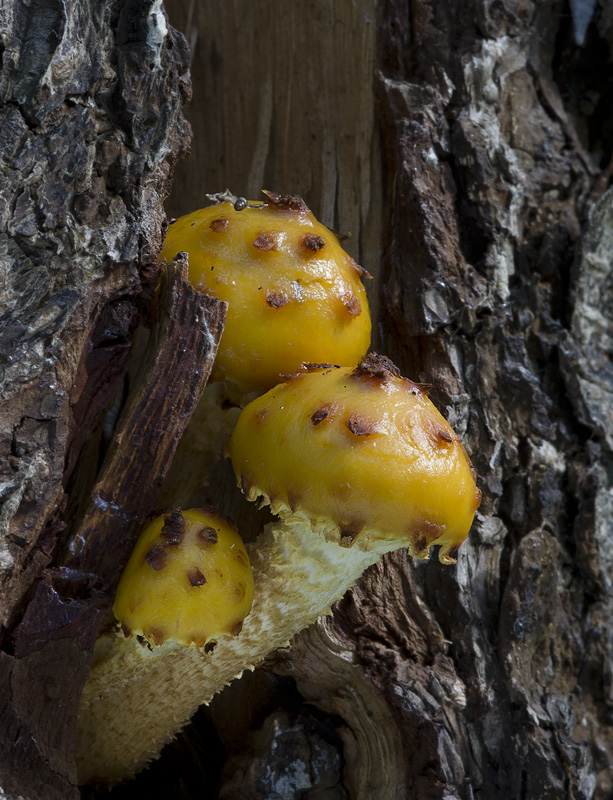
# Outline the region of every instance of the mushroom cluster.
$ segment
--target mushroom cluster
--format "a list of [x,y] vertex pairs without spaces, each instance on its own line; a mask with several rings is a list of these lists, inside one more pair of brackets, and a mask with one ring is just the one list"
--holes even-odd
[[[255,541],[243,545],[236,531],[200,510],[166,512],[144,530],[119,586],[114,608],[118,625],[98,640],[94,664],[83,694],[77,758],[80,780],[113,783],[132,776],[154,758],[198,708],[228,684],[332,608],[364,571],[384,554],[404,546],[417,558],[427,558],[431,547],[439,546],[439,561],[449,565],[467,535],[481,498],[472,466],[459,438],[427,397],[427,388],[403,377],[390,359],[373,353],[364,357],[362,341],[346,366],[323,363],[300,364],[279,384],[270,371],[247,378],[242,357],[235,378],[243,387],[260,388],[271,379],[276,384],[244,406],[225,449],[246,499],[269,507],[279,520],[266,526]],[[273,227],[269,213],[287,213],[290,225],[308,223],[314,236],[320,235],[302,201],[270,195],[257,225],[258,236],[275,232],[274,245],[261,251],[285,258],[285,243],[296,236]],[[225,203],[210,210],[202,236],[206,239],[231,230],[231,224],[246,211]],[[299,301],[290,293],[293,277],[284,283],[276,272],[273,283],[294,299],[271,310]],[[267,284],[259,271],[245,295],[254,296]],[[368,309],[359,292],[358,279],[352,289],[362,309]],[[219,374],[227,374],[227,362],[220,363]]]
[[169,262],[182,250],[189,255],[189,278],[196,288],[228,302],[228,312],[210,383],[192,417],[160,494],[161,505],[189,505],[207,479],[205,466],[214,462],[235,424],[241,406],[251,397],[280,383],[283,375],[297,372],[305,361],[355,365],[370,346],[371,326],[369,304],[361,278],[371,277],[342,247],[336,234],[320,223],[299,196],[266,192],[263,202],[248,202],[225,193],[215,198],[221,201],[177,219],[169,228],[160,259]]

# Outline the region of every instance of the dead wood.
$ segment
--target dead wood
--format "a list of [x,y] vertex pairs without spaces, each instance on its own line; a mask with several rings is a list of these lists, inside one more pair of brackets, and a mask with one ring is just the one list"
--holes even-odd
[[[582,47],[565,3],[416,2],[291,4],[281,16],[244,3],[171,5],[193,44],[193,67],[200,101],[188,110],[196,135],[191,175],[210,176],[213,192],[227,186],[244,195],[263,187],[300,193],[329,226],[354,233],[345,245],[374,276],[375,348],[391,356],[412,379],[433,384],[431,395],[464,439],[480,478],[485,500],[455,568],[413,563],[401,554],[388,556],[337,607],[333,619],[299,636],[292,650],[267,666],[277,674],[292,675],[306,704],[283,716],[290,703],[284,681],[277,683],[278,703],[269,700],[270,684],[248,702],[238,687],[212,706],[220,737],[233,756],[223,771],[221,797],[257,797],[257,786],[303,785],[305,793],[325,786],[331,797],[432,798],[609,798],[613,784],[610,674],[612,605],[608,540],[611,536],[612,276],[610,161],[613,150],[613,119],[610,111],[612,20],[608,4],[597,3]],[[345,771],[318,781],[316,750],[292,745],[300,733],[313,743],[305,716],[314,724],[324,717],[343,742],[333,744]],[[176,207],[200,202],[187,176]]]
[[[185,262],[172,264],[159,292],[148,357],[128,401],[119,432],[91,494],[83,519],[63,518],[67,488],[74,485],[81,454],[121,386],[133,331],[146,314],[158,276],[157,256],[166,224],[162,202],[168,191],[174,163],[188,149],[189,129],[181,115],[181,102],[190,93],[185,40],[168,26],[163,9],[155,3],[62,4],[35,2],[3,5],[0,86],[0,158],[3,180],[0,190],[0,248],[3,277],[0,337],[2,412],[0,416],[2,521],[0,575],[2,637],[0,723],[0,792],[3,797],[62,798],[78,796],[73,756],[78,702],[96,635],[108,613],[114,587],[144,515],[149,513],[177,441],[207,381],[224,320],[224,306],[197,293],[187,282]],[[96,455],[77,482],[83,494],[96,473]]]
[[[613,592],[610,541],[613,534],[611,317],[613,239],[611,68],[613,21],[609,4],[597,1],[582,43],[567,4],[479,0],[270,4],[173,0],[169,10],[192,44],[196,99],[188,110],[195,132],[192,159],[181,166],[170,208],[178,215],[205,204],[204,193],[229,189],[252,198],[261,188],[299,193],[327,225],[351,236],[346,249],[376,277],[369,289],[376,323],[373,347],[393,358],[413,380],[433,384],[432,397],[462,437],[476,467],[485,500],[456,567],[414,563],[399,552],[372,568],[326,620],[298,637],[293,647],[223,693],[150,774],[114,794],[191,797],[256,798],[282,789],[312,797],[435,800],[609,798],[613,790]],[[131,333],[140,316],[139,297],[146,296],[162,231],[161,199],[186,136],[179,112],[179,87],[185,86],[187,52],[172,30],[163,38],[155,3],[100,4],[82,16],[57,4],[37,1],[7,12],[0,88],[2,124],[1,246],[11,269],[4,297],[2,446],[3,518],[14,526],[3,542],[3,622],[9,630],[23,617],[24,597],[51,609],[60,583],[36,582],[52,566],[68,472],[91,462],[92,433],[117,390]],[[48,775],[71,775],[64,732],[49,722],[43,729],[46,752],[27,756],[53,798],[71,785]],[[48,701],[50,688],[12,693],[12,712],[24,721]],[[23,686],[41,669],[35,654],[17,662],[8,637],[3,663],[15,670],[11,686]],[[93,628],[66,617],[64,641],[78,654],[90,646],[78,633]],[[77,657],[62,677],[77,684],[83,672]],[[66,659],[52,640],[44,650],[47,661]],[[103,616],[92,603],[86,614]]]

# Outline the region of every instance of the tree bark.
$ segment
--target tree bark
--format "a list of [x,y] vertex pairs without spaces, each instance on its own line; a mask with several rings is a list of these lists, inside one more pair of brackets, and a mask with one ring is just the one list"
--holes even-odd
[[[187,112],[195,132],[191,159],[179,165],[169,211],[176,216],[206,204],[202,193],[226,189],[256,200],[260,188],[299,193],[325,224],[351,236],[345,246],[376,277],[368,288],[375,321],[373,347],[391,357],[409,378],[433,385],[430,396],[460,434],[477,470],[484,501],[455,567],[413,562],[401,552],[373,567],[327,618],[295,638],[294,645],[228,688],[149,773],[113,795],[239,798],[284,797],[459,799],[486,798],[609,798],[613,790],[613,585],[612,581],[613,309],[613,114],[610,109],[613,15],[607,3],[597,1],[582,45],[577,5],[504,0],[254,3],[170,0],[169,17],[191,42],[194,98]],[[9,3],[0,80],[2,167],[2,245],[10,270],[3,301],[4,408],[2,415],[3,520],[13,526],[2,541],[3,700],[3,761],[0,784],[7,796],[62,797],[73,791],[70,739],[77,701],[62,706],[82,682],[92,637],[107,606],[117,562],[98,596],[86,582],[64,589],[66,560],[96,476],[69,479],[91,462],[91,437],[120,384],[129,340],[148,290],[163,228],[161,201],[186,136],[178,105],[188,57],[179,36],[163,30],[158,3],[116,2],[79,14],[80,5],[34,1],[28,9]],[[61,637],[39,645],[27,608],[82,601],[83,625],[65,619]],[[81,654],[60,685],[44,683],[52,664],[65,664],[72,647]],[[51,717],[35,709],[60,707],[66,731]],[[63,512],[64,486],[72,499]]]
[[[227,752],[235,752],[222,776],[220,797],[257,797],[282,786],[294,767],[294,791],[325,787],[331,797],[372,798],[606,798],[613,787],[610,674],[611,581],[608,540],[613,532],[610,470],[613,373],[611,366],[612,211],[611,174],[613,116],[605,98],[610,95],[613,22],[608,4],[597,4],[582,47],[575,41],[577,20],[563,3],[417,2],[290,4],[281,12],[244,3],[170,3],[176,22],[191,39],[196,102],[187,110],[195,132],[192,159],[177,172],[184,191],[170,199],[175,214],[202,204],[195,182],[253,197],[261,187],[300,192],[328,226],[353,235],[345,245],[376,278],[370,294],[377,324],[373,345],[394,359],[410,378],[433,384],[431,396],[462,436],[475,464],[485,499],[455,568],[412,562],[400,553],[385,557],[338,606],[333,617],[297,637],[293,648],[268,663],[270,672],[292,676],[306,704],[288,715],[286,684],[278,683],[278,709],[268,698],[270,685],[257,676],[248,688],[232,687],[213,704],[212,715]],[[324,746],[314,718],[341,736],[327,738],[329,772],[318,784],[315,741]]]
[[152,510],[166,468],[209,375],[224,317],[224,305],[197,293],[187,282],[187,265],[179,259],[163,275],[147,353],[118,425],[118,435],[97,477],[100,424],[121,386],[133,330],[143,320],[157,280],[157,257],[166,223],[162,205],[176,160],[187,151],[190,131],[180,112],[190,88],[184,37],[169,28],[160,2],[67,3],[31,1],[3,5],[0,86],[0,159],[3,181],[0,191],[0,249],[3,272],[0,342],[2,410],[0,421],[2,524],[0,535],[0,674],[0,795],[10,798],[78,798],[73,754],[78,706],[96,635],[108,615],[115,585],[145,516]]

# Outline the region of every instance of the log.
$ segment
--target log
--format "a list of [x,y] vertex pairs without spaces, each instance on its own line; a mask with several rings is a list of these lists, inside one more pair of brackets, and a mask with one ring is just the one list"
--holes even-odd
[[[613,402],[611,283],[613,203],[610,93],[613,17],[606,3],[549,3],[338,0],[281,4],[169,0],[169,19],[189,38],[195,99],[186,111],[194,131],[192,157],[178,166],[168,213],[178,215],[205,205],[204,193],[229,189],[256,200],[260,188],[299,193],[327,226],[351,236],[345,247],[375,278],[368,287],[375,321],[373,344],[415,381],[432,384],[431,397],[461,436],[477,470],[484,501],[455,567],[413,562],[402,552],[384,557],[336,607],[333,615],[297,637],[293,645],[224,691],[150,770],[112,795],[243,798],[267,796],[436,800],[494,798],[607,800],[613,791],[613,639],[611,426]],[[65,687],[39,681],[70,652],[85,653],[109,603],[84,603],[92,588],[82,577],[65,591],[62,568],[97,477],[95,433],[122,380],[129,342],[147,304],[163,228],[162,200],[188,135],[178,107],[187,85],[187,49],[154,2],[103,3],[80,15],[80,6],[33,0],[27,10],[13,1],[4,7],[0,99],[3,181],[0,208],[2,252],[11,268],[3,297],[2,520],[14,526],[2,537],[3,711],[41,731],[42,752],[5,724],[0,786],[7,796],[75,797],[69,751],[74,702],[62,711],[66,731],[48,715],[84,676],[85,656],[64,673]],[[18,659],[18,626],[36,642],[27,603],[52,610],[56,596],[78,614],[65,616],[61,637]]]

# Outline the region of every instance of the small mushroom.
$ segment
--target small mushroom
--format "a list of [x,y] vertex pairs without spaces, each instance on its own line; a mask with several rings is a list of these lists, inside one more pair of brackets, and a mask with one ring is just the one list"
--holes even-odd
[[[295,376],[253,401],[243,410],[227,448],[240,486],[250,500],[269,504],[280,520],[267,526],[254,543],[247,545],[254,574],[254,602],[239,637],[222,637],[207,660],[194,647],[186,649],[190,659],[173,668],[183,685],[199,692],[199,702],[206,703],[231,680],[262,661],[274,649],[287,645],[295,634],[331,609],[367,568],[387,552],[406,546],[415,557],[426,558],[432,545],[439,546],[439,560],[453,564],[453,554],[466,537],[481,498],[470,461],[454,431],[427,398],[426,388],[402,377],[389,359],[371,354],[354,369],[318,366]],[[141,647],[143,658],[126,666],[119,661],[117,645],[105,645],[84,692],[87,736],[80,741],[81,777],[109,781],[130,777],[146,764],[197,708],[194,698],[187,703],[173,690],[173,717],[142,701],[152,686],[163,691],[165,684],[147,671],[156,665],[156,651]],[[123,729],[115,720],[121,710]]]
[[[91,676],[83,694],[79,718],[79,735],[76,756],[81,780],[100,778],[110,782],[123,776],[123,766],[135,759],[147,759],[156,755],[165,741],[155,741],[155,730],[159,720],[170,726],[170,739],[201,703],[202,689],[198,679],[198,663],[211,658],[210,652],[223,638],[236,636],[251,608],[254,591],[253,574],[244,544],[234,528],[208,510],[193,509],[184,511],[174,510],[160,515],[146,525],[138,540],[118,585],[113,608],[117,624],[113,632],[98,641]],[[107,768],[111,753],[120,767]]]

